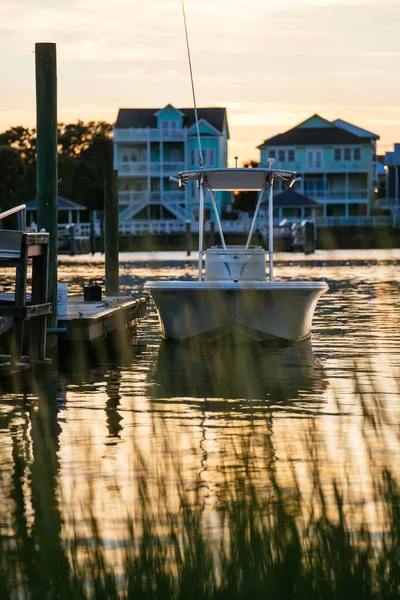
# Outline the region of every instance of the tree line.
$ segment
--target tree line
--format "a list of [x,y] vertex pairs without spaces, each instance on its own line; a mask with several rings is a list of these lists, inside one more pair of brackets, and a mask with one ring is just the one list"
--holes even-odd
[[[58,187],[59,195],[79,203],[90,209],[102,209],[104,200],[103,190],[104,170],[112,167],[113,161],[112,125],[102,121],[91,121],[85,123],[80,120],[75,124],[58,124]],[[11,127],[0,134],[0,210],[4,210],[36,198],[36,129],[19,126]]]

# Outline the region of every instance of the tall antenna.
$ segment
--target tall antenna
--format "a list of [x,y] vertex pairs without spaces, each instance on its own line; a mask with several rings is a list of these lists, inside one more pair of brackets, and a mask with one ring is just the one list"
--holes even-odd
[[195,117],[197,132],[198,143],[199,149],[199,158],[200,168],[203,169],[205,168],[204,161],[202,151],[199,125],[197,109],[195,92],[193,75],[188,35],[186,18],[184,0],[182,0],[182,6],[184,22],[186,41],[188,57],[190,73],[192,90]]

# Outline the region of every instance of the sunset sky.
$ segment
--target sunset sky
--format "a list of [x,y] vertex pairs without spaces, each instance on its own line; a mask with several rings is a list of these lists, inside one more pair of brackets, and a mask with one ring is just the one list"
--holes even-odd
[[[400,142],[400,0],[185,0],[198,106],[227,106],[231,137],[230,156],[239,155],[239,161],[259,157],[256,147],[265,138],[288,129],[315,112],[329,119],[342,118],[381,135],[379,151],[391,150],[394,142]],[[115,121],[119,107],[161,107],[170,102],[176,106],[192,106],[192,101],[180,0],[0,0],[0,38],[1,58],[0,131],[17,124],[35,125],[34,44],[41,41],[57,43],[58,71],[58,121],[73,122],[78,119]]]

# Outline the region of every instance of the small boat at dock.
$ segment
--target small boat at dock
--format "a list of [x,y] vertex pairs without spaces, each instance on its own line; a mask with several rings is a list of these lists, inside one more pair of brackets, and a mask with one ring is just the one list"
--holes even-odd
[[[292,187],[297,179],[297,172],[273,169],[273,159],[270,159],[270,168],[232,168],[210,169],[202,167],[197,170],[180,172],[177,179],[180,186],[196,181],[199,189],[199,249],[198,280],[178,281],[148,281],[144,286],[151,294],[158,312],[162,338],[178,341],[211,341],[225,339],[238,343],[253,341],[260,342],[268,341],[295,342],[306,339],[311,335],[312,320],[318,300],[329,288],[325,281],[274,281],[273,248],[273,190],[275,181],[280,181],[284,187]],[[259,190],[258,199],[246,244],[241,246],[230,246],[226,244],[214,196],[215,190]],[[269,243],[268,250],[250,244],[256,227],[258,214],[264,194],[268,189]],[[204,228],[204,210],[206,193],[214,212],[220,238],[220,245],[203,250]]]

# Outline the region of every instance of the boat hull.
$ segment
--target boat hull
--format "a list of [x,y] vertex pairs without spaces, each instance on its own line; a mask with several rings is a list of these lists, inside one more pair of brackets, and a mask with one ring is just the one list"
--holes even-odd
[[162,338],[183,341],[195,338],[205,341],[212,341],[224,338],[228,338],[237,343],[252,341],[266,341],[279,340],[289,342],[303,340],[310,336],[313,315],[319,298],[329,288],[325,282],[207,282],[158,281],[146,283],[145,288],[150,291],[158,311]]

